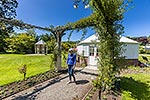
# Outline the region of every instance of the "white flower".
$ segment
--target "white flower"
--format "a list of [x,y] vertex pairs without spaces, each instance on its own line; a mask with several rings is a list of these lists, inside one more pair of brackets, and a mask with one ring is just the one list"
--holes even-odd
[[78,5],[75,4],[75,5],[72,6],[76,9],[77,7],[78,9]]
[[89,8],[89,4],[86,4],[88,5],[85,5],[84,9],[85,7],[85,9]]

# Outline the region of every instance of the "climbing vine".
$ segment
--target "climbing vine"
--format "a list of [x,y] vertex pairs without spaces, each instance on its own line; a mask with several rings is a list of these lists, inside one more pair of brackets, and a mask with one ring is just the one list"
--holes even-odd
[[98,40],[100,41],[98,44],[99,49],[99,53],[98,64],[99,74],[98,79],[94,82],[95,84],[100,90],[99,98],[101,98],[101,92],[110,90],[114,85],[116,81],[116,76],[119,72],[121,68],[120,63],[122,59],[120,56],[122,53],[122,43],[120,43],[120,35],[124,32],[123,29],[122,23],[123,15],[125,11],[125,1],[123,0],[93,0],[90,2],[92,7],[93,11],[98,13],[101,18],[101,22],[97,24],[96,24],[95,28],[99,38]]
[[[122,47],[122,43],[120,43],[120,35],[122,35],[124,27],[123,28],[122,21],[124,12],[128,9],[126,9],[129,2],[130,4],[131,0],[83,0],[83,4],[84,2],[88,2],[93,12],[93,14],[89,16],[89,20],[93,19],[92,20],[91,23],[92,23],[98,36],[98,40],[100,41],[97,45],[99,52],[98,63],[99,75],[96,81],[94,81],[94,85],[100,90],[99,95],[99,99],[101,99],[101,92],[109,90],[113,87],[116,81],[116,76],[119,72],[122,67],[120,63],[122,60],[123,59],[119,56],[123,53]],[[75,0],[75,4],[77,8],[81,0]],[[87,24],[86,22],[87,20],[84,22]],[[81,22],[80,20],[79,24]]]

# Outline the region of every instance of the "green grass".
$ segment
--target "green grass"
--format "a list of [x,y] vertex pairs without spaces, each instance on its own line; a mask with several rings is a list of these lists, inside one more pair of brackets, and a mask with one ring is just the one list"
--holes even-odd
[[123,97],[122,100],[150,100],[150,74],[125,74],[127,75],[123,75],[125,76],[121,78],[121,85],[122,93]]
[[[22,80],[23,78],[23,74],[21,74],[18,72],[18,68],[22,67],[25,63],[27,66],[27,75],[25,76],[29,77],[43,72],[47,71],[51,69],[52,71],[54,68],[55,67],[50,67],[51,61],[51,55],[27,55],[11,54],[0,54],[0,86],[6,84],[19,80]],[[63,61],[63,66],[65,66],[65,64]]]
[[[149,73],[144,72],[146,73],[140,73],[124,74],[121,78],[121,84],[122,96],[122,100],[150,100],[150,68],[148,67],[144,67],[146,68],[142,68],[144,70],[148,72]],[[146,54],[143,55],[144,54],[140,55],[139,56],[139,60],[143,62],[147,62],[143,60],[141,56],[144,55],[142,56],[146,56],[150,61],[150,55]],[[129,67],[130,69],[135,70],[140,70],[141,68],[139,67],[134,67],[133,66]]]
[[[142,59],[142,56],[144,56],[148,58],[148,60],[150,61],[150,54],[141,54],[139,55],[139,59],[141,62],[145,62],[146,63],[146,61]],[[150,62],[149,62],[150,63]]]

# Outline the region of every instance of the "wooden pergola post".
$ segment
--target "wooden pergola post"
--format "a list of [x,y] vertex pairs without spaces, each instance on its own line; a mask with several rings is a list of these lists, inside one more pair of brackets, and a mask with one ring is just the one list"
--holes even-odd
[[64,34],[64,32],[62,31],[56,31],[55,34],[57,45],[57,62],[56,63],[57,71],[61,71],[62,69],[62,44],[61,46],[62,37]]
[[62,66],[61,62],[61,58],[62,58],[61,54],[62,50],[61,45],[61,37],[60,32],[57,32],[56,36],[57,48],[57,59],[56,66],[57,64],[57,69],[59,72],[62,68],[62,67],[61,64]]

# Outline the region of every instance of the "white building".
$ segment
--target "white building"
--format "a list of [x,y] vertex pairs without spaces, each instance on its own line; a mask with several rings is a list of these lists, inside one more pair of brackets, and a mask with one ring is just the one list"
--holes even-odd
[[35,44],[35,54],[47,54],[48,50],[46,43],[42,40],[41,40],[36,43]]
[[143,48],[147,51],[150,51],[150,44],[146,45],[141,47]]
[[[87,65],[92,66],[90,65],[95,66],[97,65],[97,51],[96,42],[100,42],[96,39],[98,39],[98,35],[97,37],[96,34],[93,35],[84,40],[79,43],[77,47],[78,51],[77,50],[78,55],[82,55],[86,58],[87,64]],[[125,57],[126,60],[128,60],[130,64],[138,65],[137,64],[138,60],[138,56],[139,46],[138,42],[135,41],[128,38],[122,36],[120,40],[121,43],[122,41],[125,45],[123,47],[124,51],[125,50],[122,56]]]

